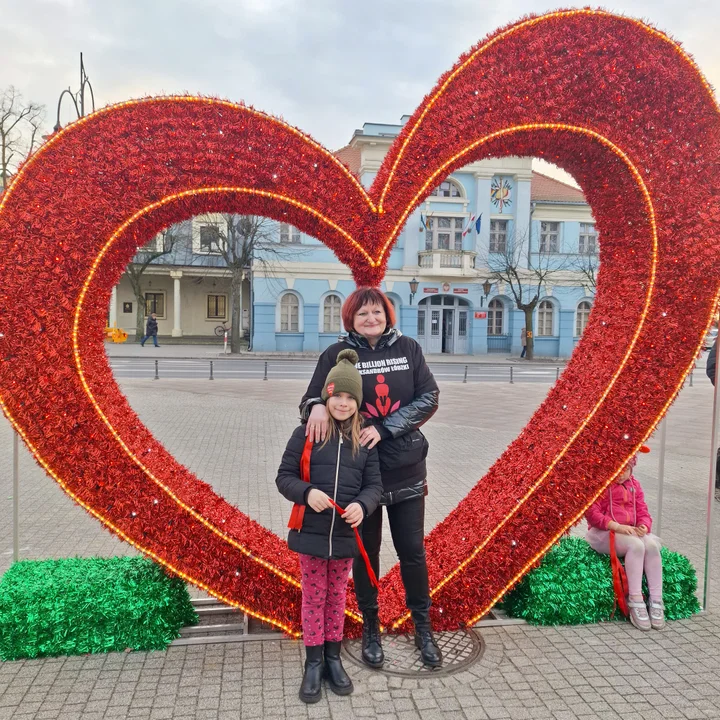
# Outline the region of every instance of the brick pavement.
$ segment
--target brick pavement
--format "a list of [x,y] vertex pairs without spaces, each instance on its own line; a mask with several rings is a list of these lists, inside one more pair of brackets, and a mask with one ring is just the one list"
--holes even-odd
[[[0,718],[183,718],[385,717],[390,718],[552,718],[720,718],[720,612],[711,609],[706,614],[647,635],[621,624],[568,628],[503,627],[482,630],[487,653],[472,669],[449,677],[412,680],[386,676],[349,665],[358,688],[350,699],[324,698],[317,706],[304,707],[296,696],[301,670],[301,646],[291,640],[174,648],[165,653],[133,653],[0,664]],[[285,442],[295,424],[297,400],[304,386],[298,381],[132,381],[121,384],[139,415],[178,458],[232,502],[281,535],[290,509],[274,488],[274,475]],[[443,383],[441,409],[426,430],[432,446],[429,462],[431,493],[428,499],[428,527],[440,521],[520,430],[548,389],[536,384]],[[669,547],[686,553],[696,566],[702,587],[709,430],[712,397],[709,383],[702,379],[684,390],[670,412],[662,538]],[[71,502],[23,451],[21,461],[21,553],[26,558],[132,553]],[[0,424],[0,444],[7,461],[0,466],[0,573],[9,567],[12,535],[9,494],[11,434],[5,421]],[[638,473],[646,490],[651,511],[655,511],[657,455],[642,457]],[[387,532],[382,556],[383,572],[395,561]],[[713,562],[714,585],[720,593],[720,562]]]

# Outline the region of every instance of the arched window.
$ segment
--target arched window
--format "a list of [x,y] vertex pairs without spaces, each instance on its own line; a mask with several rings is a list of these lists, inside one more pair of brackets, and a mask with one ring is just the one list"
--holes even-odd
[[296,333],[299,332],[299,301],[297,296],[292,293],[287,293],[282,296],[280,304],[280,332]]
[[589,319],[591,308],[591,302],[587,300],[583,300],[577,305],[576,316],[575,336],[580,337],[583,333],[587,325]]
[[538,336],[553,336],[553,319],[554,311],[552,302],[548,300],[542,300],[538,307],[538,319],[537,323],[538,333],[537,331]]
[[341,307],[342,303],[339,296],[332,294],[325,297],[323,304],[323,333],[339,333],[341,329]]
[[431,197],[448,198],[460,198],[465,197],[459,184],[451,180],[446,180],[434,189],[430,194]]
[[488,322],[487,331],[488,335],[503,335],[504,317],[504,306],[502,302],[499,298],[493,298],[488,305]]

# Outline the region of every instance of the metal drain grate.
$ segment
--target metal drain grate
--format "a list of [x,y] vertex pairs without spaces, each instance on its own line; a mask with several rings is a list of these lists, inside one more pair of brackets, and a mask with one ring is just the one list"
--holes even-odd
[[[435,638],[443,656],[443,665],[439,668],[430,668],[423,665],[420,655],[414,644],[414,635],[382,635],[382,644],[385,656],[385,663],[379,671],[385,674],[406,677],[414,677],[448,675],[465,669],[481,658],[485,649],[485,643],[475,630],[458,630],[456,631],[435,633]],[[361,640],[344,640],[344,648],[347,655],[353,662],[367,669],[361,658]]]

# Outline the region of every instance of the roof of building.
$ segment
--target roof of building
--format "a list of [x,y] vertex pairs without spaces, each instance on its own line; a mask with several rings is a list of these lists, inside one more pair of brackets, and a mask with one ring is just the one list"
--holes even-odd
[[[585,204],[587,202],[581,190],[543,174],[533,171],[531,185],[531,200],[538,202],[553,202]],[[361,146],[350,144],[334,152],[335,156],[348,167],[353,174],[359,177],[361,168],[362,154]]]
[[360,174],[361,160],[361,148],[357,146],[348,145],[334,152],[334,155],[349,168],[351,172],[357,176]]
[[541,202],[586,203],[586,200],[581,190],[555,179],[537,172],[533,171],[531,185],[531,200]]

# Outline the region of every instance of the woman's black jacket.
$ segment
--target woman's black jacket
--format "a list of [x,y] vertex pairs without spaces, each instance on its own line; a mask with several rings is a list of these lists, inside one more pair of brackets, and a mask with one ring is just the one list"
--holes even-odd
[[358,351],[359,359],[357,366],[363,381],[363,402],[360,409],[367,423],[377,428],[381,441],[377,444],[384,490],[381,503],[388,505],[426,494],[426,457],[428,450],[427,440],[419,429],[438,409],[439,389],[417,342],[393,328],[382,336],[374,349],[370,347],[366,339],[353,332],[341,341],[330,346],[320,356],[312,379],[300,404],[301,418],[306,421],[314,404],[322,401],[321,394],[327,373],[335,364],[338,353],[349,346]]

